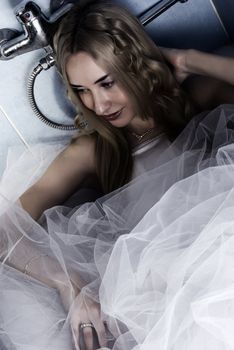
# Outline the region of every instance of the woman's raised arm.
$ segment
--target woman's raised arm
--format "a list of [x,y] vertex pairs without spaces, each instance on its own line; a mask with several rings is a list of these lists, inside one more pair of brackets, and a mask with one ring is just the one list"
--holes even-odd
[[234,86],[234,57],[225,57],[213,54],[206,53],[195,50],[188,50],[185,62],[187,71],[192,73],[212,77],[221,80]]
[[225,57],[214,54],[206,53],[192,49],[186,50],[171,49],[161,48],[163,54],[165,58],[173,67],[175,76],[179,83],[182,83],[187,77],[191,76],[185,83],[183,87],[189,94],[199,109],[203,110],[215,108],[217,106],[224,103],[234,103],[234,57]]
[[181,80],[185,79],[188,75],[193,74],[201,75],[210,77],[218,79],[230,84],[234,86],[234,57],[225,57],[214,54],[207,53],[192,49],[187,50],[169,49],[165,48],[161,48],[163,54],[168,61],[173,65],[175,69],[175,73],[180,81]]

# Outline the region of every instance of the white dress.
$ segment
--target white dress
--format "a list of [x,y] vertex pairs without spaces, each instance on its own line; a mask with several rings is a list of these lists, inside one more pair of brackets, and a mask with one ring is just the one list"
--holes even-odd
[[[111,347],[115,350],[195,350],[200,349],[225,350],[234,348],[234,145],[234,105],[225,105],[205,115],[196,116],[171,145],[163,134],[154,140],[143,145],[135,153],[134,179],[126,186],[92,203],[87,203],[73,209],[60,206],[47,210],[44,214],[42,226],[32,220],[15,201],[25,188],[35,181],[62,146],[40,146],[33,148],[33,154],[23,155],[13,168],[8,167],[2,180],[1,212],[0,225],[2,242],[9,255],[13,254],[20,235],[35,245],[41,254],[53,256],[68,276],[70,269],[76,270],[86,283],[82,292],[100,302],[104,318],[115,341]],[[33,280],[3,263],[0,272],[0,349],[35,350],[67,350],[72,349],[72,345],[68,318],[61,305],[57,291]],[[53,151],[48,159],[48,147]],[[23,173],[27,164],[27,176]]]

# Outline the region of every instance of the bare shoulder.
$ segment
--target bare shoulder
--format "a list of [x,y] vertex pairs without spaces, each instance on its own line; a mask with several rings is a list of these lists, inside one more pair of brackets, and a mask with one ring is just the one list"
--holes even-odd
[[94,172],[95,170],[96,161],[95,150],[96,144],[96,140],[94,135],[83,135],[81,136],[76,138],[65,150],[62,155],[62,157],[69,158],[70,160],[75,162],[78,161],[80,166],[83,165],[90,172]]
[[91,135],[83,135],[78,137],[74,139],[70,145],[70,147],[82,147],[89,148],[91,149],[95,147],[96,139],[95,135],[93,134],[89,134]]
[[44,210],[58,204],[62,203],[74,193],[88,176],[96,173],[95,144],[96,144],[94,135],[88,135],[79,137],[59,154],[50,165],[41,178],[21,196],[20,200],[23,207],[33,218],[38,219]]

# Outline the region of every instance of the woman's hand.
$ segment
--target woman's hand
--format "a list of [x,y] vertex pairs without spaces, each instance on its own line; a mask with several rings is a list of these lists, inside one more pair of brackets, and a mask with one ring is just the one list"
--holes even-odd
[[[70,321],[75,348],[77,350],[83,350],[80,345],[83,337],[85,350],[93,350],[97,348],[106,346],[106,334],[104,322],[102,321],[101,316],[100,305],[88,297],[79,292],[72,305],[69,313],[70,315]],[[84,324],[91,324],[92,326],[84,326]],[[83,323],[83,328],[80,327]]]
[[181,82],[186,79],[188,75],[193,74],[202,76],[218,80],[229,84],[233,86],[234,84],[234,57],[227,57],[192,49],[183,50],[179,49],[171,49],[160,47],[162,54],[165,58],[174,68],[175,76],[178,81]]
[[189,72],[187,65],[187,57],[189,53],[190,50],[172,49],[160,47],[160,49],[165,59],[172,65],[174,69],[174,73],[176,80],[180,83],[182,83],[188,76],[191,72]]

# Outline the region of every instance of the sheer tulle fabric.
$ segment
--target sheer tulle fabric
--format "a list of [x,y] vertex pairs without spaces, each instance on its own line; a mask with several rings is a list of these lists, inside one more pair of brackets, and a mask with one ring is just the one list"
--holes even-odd
[[58,206],[45,212],[39,223],[33,221],[16,200],[20,194],[37,179],[64,145],[38,145],[14,160],[14,151],[1,183],[1,211],[0,224],[1,236],[0,305],[0,344],[7,349],[33,350],[46,349],[67,350],[72,348],[68,314],[63,309],[58,292],[9,266],[11,259],[17,259],[22,271],[29,258],[37,254],[42,261],[46,257],[41,273],[53,277],[53,270],[46,261],[50,256],[59,265],[69,279],[73,271],[77,272],[82,282],[82,293],[100,302],[109,331],[110,344],[114,341],[113,350],[146,350],[158,349],[163,350],[230,349],[234,347],[233,329],[234,325],[234,167],[234,106],[227,105],[193,119],[182,133],[160,156],[152,160],[152,170],[146,172],[121,189],[92,203],[87,203],[72,209],[65,206]]

